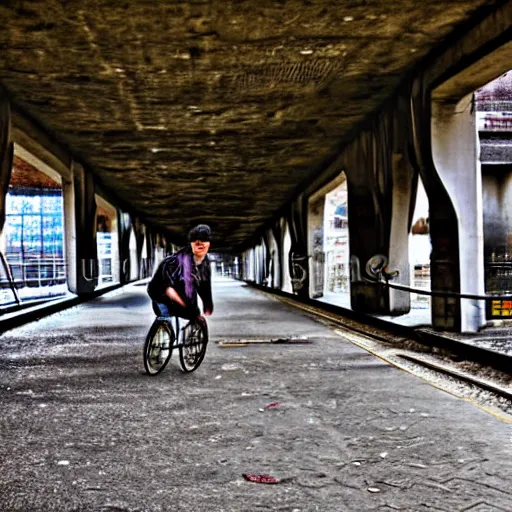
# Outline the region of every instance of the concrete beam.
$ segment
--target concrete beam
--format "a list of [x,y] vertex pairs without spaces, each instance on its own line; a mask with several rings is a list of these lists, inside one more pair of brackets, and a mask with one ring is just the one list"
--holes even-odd
[[12,140],[25,151],[23,158],[28,157],[29,154],[38,159],[41,165],[54,170],[61,176],[63,181],[71,181],[71,165],[72,159],[70,154],[41,127],[23,114],[15,104],[12,108]]

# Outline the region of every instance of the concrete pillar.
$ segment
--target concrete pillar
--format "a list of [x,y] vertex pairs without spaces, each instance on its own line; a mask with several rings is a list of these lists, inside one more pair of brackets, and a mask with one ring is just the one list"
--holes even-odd
[[[413,188],[413,181],[414,171],[409,165],[403,154],[395,153],[392,157],[393,186],[392,191],[392,211],[388,265],[390,271],[398,270],[399,274],[392,282],[406,286],[410,285],[409,238],[410,225],[409,227],[411,199],[412,194],[416,192]],[[389,302],[390,314],[404,314],[410,312],[410,293],[389,288]]]
[[73,293],[78,293],[77,283],[78,275],[77,240],[76,227],[77,223],[76,218],[74,180],[66,180],[62,179],[62,187],[64,223],[64,237],[67,279],[68,289]]
[[120,271],[120,282],[123,284],[129,282],[131,273],[130,266],[130,241],[132,228],[130,214],[120,211],[119,210],[118,219],[119,217],[118,229],[119,237]]
[[154,262],[152,272],[153,274],[159,265],[163,260],[165,256],[164,249],[163,245],[164,245],[161,235],[157,234],[156,237],[155,241],[154,256],[153,255]]
[[144,235],[142,239],[141,258],[141,267],[140,278],[143,279],[148,277],[150,262],[150,242],[149,235],[146,229],[144,231]]
[[324,237],[324,228],[323,230],[324,218],[325,194],[310,199],[308,211],[308,244],[309,266],[309,297],[314,298],[319,298],[324,295],[325,267],[325,255],[323,243]]
[[[6,198],[12,171],[14,152],[14,144],[11,138],[11,117],[10,104],[4,90],[0,86],[0,239],[4,242],[3,229],[6,218]],[[13,278],[4,253],[4,243],[1,244],[0,251],[1,265],[4,271],[9,277],[10,284],[13,295],[19,305],[20,300]]]
[[283,267],[282,256],[283,258],[283,249],[282,251],[283,243],[283,232],[284,220],[280,218],[279,220],[272,229],[272,233],[276,244],[276,248],[275,259],[276,265],[274,273],[275,277],[275,287],[278,289],[282,289],[283,284],[284,280]]
[[310,277],[308,259],[307,232],[307,215],[308,211],[306,198],[302,194],[291,204],[289,219],[289,225],[291,241],[290,256],[290,261],[291,265],[289,268],[292,285],[292,292],[304,298],[309,298],[309,283]]
[[266,263],[267,259],[267,253],[268,253],[266,245],[262,238],[259,246],[260,248],[260,255],[259,259],[260,263],[260,284],[264,284],[268,286],[268,275],[267,273],[268,267]]
[[351,283],[350,288],[351,306],[354,311],[370,314],[389,314],[389,290],[381,285],[370,283],[357,279],[355,269],[356,263],[363,277],[366,275],[365,268],[369,259],[378,254],[389,256],[389,236],[391,220],[392,198],[392,189],[391,158],[390,135],[392,128],[384,116],[376,120],[372,130],[363,133],[348,149],[344,158],[343,167],[347,176],[347,193],[349,240],[351,271]]
[[6,93],[0,87],[0,234],[3,230],[5,219],[5,201],[11,176],[14,151],[14,144],[11,139],[11,118],[10,105]]
[[382,228],[379,224],[380,216],[376,211],[374,197],[370,185],[363,185],[353,186],[350,179],[353,174],[349,173],[348,193],[349,242],[351,262],[351,282],[350,286],[351,306],[354,311],[370,314],[389,314],[389,296],[388,289],[381,285],[370,283],[357,279],[353,267],[357,261],[361,274],[365,275],[365,267],[368,260],[375,255],[379,254],[388,255],[387,239],[385,245],[382,241]]
[[251,248],[249,252],[249,279],[254,282],[256,282],[256,252],[255,248]]
[[92,174],[84,169],[82,165],[74,162],[72,168],[72,177],[74,193],[75,231],[75,239],[76,255],[75,259],[76,269],[76,288],[72,291],[80,295],[92,293],[97,285],[98,267],[96,237],[96,206],[94,182]]
[[243,258],[243,279],[248,281],[251,279],[250,276],[250,250],[246,250],[244,253]]
[[145,238],[145,226],[139,218],[135,217],[132,222],[136,244],[136,265],[133,267],[137,269],[136,275],[134,271],[132,274],[132,280],[140,279],[144,277],[143,260],[143,249]]
[[282,283],[282,290],[289,293],[293,293],[290,270],[290,254],[292,243],[289,226],[287,222],[283,234],[282,251],[282,255],[281,259],[282,263],[282,274],[283,278]]
[[254,280],[256,284],[261,284],[261,247],[260,245],[256,245],[254,249]]
[[268,243],[269,247],[269,286],[273,288],[279,288],[279,251],[278,247],[273,231],[269,230],[267,234]]
[[[460,275],[460,293],[483,295],[484,291],[482,188],[476,124],[471,93],[456,103],[444,103],[434,100],[432,104],[432,151],[435,168],[451,199],[457,215]],[[485,322],[485,304],[483,300],[461,299],[461,331],[476,332]],[[431,208],[435,208],[435,203],[431,203]]]
[[[419,77],[412,85],[410,92],[410,110],[414,152],[413,157],[414,163],[420,174],[429,202],[429,230],[432,249],[430,259],[431,283],[431,289],[436,291],[454,293],[460,293],[460,273],[459,228],[456,210],[444,183],[440,177],[433,160],[432,113],[433,104],[431,92],[423,78]],[[449,297],[433,296],[431,300],[432,326],[437,329],[442,330],[461,331],[461,304],[459,298]]]
[[129,243],[129,280],[132,281],[139,279],[139,254],[137,246],[137,240],[135,231],[133,223],[130,228]]
[[271,272],[273,269],[271,250],[271,240],[270,242],[271,231],[267,230],[262,237],[262,241],[264,249],[265,258],[264,259],[264,275],[265,285],[272,288],[272,284],[273,278],[272,280]]

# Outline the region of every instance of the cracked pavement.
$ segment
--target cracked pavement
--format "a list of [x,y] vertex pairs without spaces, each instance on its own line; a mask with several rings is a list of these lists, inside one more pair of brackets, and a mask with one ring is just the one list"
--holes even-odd
[[[288,511],[507,511],[512,510],[512,425],[379,360],[336,334],[329,325],[241,283],[222,279],[214,283],[215,314],[208,319],[211,338],[203,365],[194,373],[184,375],[179,368],[177,351],[162,374],[152,378],[143,373],[142,344],[153,317],[144,286],[130,285],[84,304],[5,333],[0,338],[0,435],[0,508],[3,512],[100,511],[196,511],[223,512]],[[243,347],[220,347],[219,341],[284,338],[305,336],[312,344],[253,344]],[[276,486],[245,481],[242,474],[269,474],[280,481]]]

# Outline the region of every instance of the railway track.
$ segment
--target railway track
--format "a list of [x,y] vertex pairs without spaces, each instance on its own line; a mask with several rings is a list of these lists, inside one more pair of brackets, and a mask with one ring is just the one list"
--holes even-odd
[[337,334],[391,364],[401,369],[420,377],[441,389],[461,398],[468,399],[476,405],[508,422],[512,422],[512,357],[508,355],[439,334],[395,324],[391,322],[355,313],[346,309],[314,301],[300,301],[288,294],[268,292],[268,289],[260,288],[265,292],[292,306],[324,320],[331,324]]
[[408,354],[403,354],[399,356],[410,361],[432,369],[436,371],[461,380],[496,394],[512,401],[512,389],[508,389],[496,383],[475,376],[467,373],[462,372],[454,368],[451,368],[441,363],[437,363],[433,361],[429,361],[424,358]]

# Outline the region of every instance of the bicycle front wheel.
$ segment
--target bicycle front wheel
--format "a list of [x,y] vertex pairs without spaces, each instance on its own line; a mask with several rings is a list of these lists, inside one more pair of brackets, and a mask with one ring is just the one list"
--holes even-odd
[[143,354],[144,366],[147,373],[152,376],[159,374],[165,367],[171,358],[175,335],[171,324],[165,320],[155,319],[146,337]]
[[187,373],[196,370],[200,365],[205,357],[208,340],[208,330],[206,322],[192,322],[187,326],[185,327],[182,336],[183,336],[183,340],[179,347],[180,364],[183,371]]

